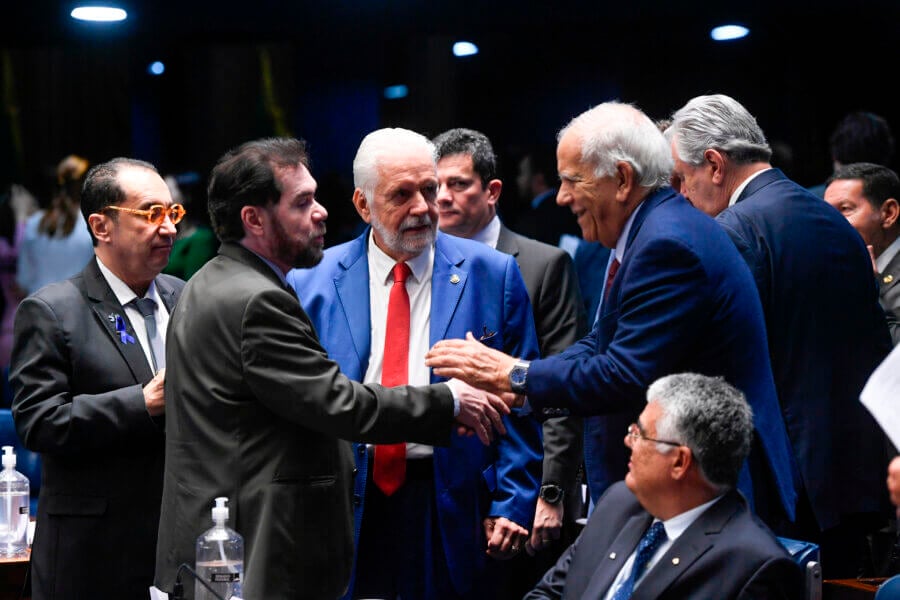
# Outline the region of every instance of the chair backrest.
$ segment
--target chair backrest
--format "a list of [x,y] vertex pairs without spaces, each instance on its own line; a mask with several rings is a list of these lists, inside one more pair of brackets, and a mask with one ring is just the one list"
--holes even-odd
[[814,543],[782,537],[777,537],[779,542],[803,570],[804,584],[804,600],[822,600],[822,581],[821,568],[819,562],[819,546]]
[[30,483],[31,503],[31,515],[36,515],[37,503],[40,488],[41,472],[40,454],[29,450],[23,446],[15,428],[14,421],[10,409],[2,408],[0,412],[0,446],[8,445],[13,446],[16,457],[16,469],[27,477]]
[[900,575],[894,575],[882,583],[875,595],[875,600],[900,600]]

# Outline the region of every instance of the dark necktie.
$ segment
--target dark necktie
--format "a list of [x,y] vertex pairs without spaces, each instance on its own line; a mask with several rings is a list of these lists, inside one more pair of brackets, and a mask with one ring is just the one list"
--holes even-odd
[[144,319],[148,342],[152,361],[152,366],[155,374],[158,370],[165,367],[165,360],[164,347],[161,336],[158,330],[155,315],[157,304],[153,299],[147,298],[136,298],[132,301]]
[[639,542],[635,558],[630,573],[613,596],[612,600],[626,600],[632,596],[635,583],[640,577],[653,555],[667,539],[665,529],[661,521],[656,521],[645,533]]
[[[410,303],[405,284],[411,271],[408,265],[400,261],[393,268],[394,282],[390,292],[387,315],[381,384],[387,386],[396,386],[408,383],[408,358],[410,334]],[[384,494],[390,496],[405,482],[406,460],[406,443],[377,445],[375,449],[373,469],[373,481]]]
[[617,272],[619,268],[620,264],[617,258],[614,258],[610,264],[609,267],[605,284],[604,300],[602,301],[606,302],[606,298],[611,288],[614,279]]

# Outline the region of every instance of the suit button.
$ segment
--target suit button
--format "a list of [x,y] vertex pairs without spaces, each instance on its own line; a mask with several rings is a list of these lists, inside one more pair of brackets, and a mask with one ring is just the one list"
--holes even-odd
[[366,455],[367,450],[365,445],[360,445],[358,446],[357,447],[357,454],[361,457]]
[[353,500],[354,506],[360,506],[362,500],[360,495],[358,494],[354,494]]
[[355,477],[358,473],[358,468],[353,467],[352,473]]

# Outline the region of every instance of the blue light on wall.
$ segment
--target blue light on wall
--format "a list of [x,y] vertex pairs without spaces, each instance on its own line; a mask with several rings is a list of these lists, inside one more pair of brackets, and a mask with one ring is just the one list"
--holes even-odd
[[165,71],[165,66],[163,62],[159,61],[153,61],[148,67],[148,72],[152,75],[157,76],[162,75]]
[[384,88],[384,98],[389,100],[405,98],[408,94],[408,87],[405,85],[399,84],[401,85],[395,85],[389,86]]
[[104,22],[113,22],[122,21],[127,18],[127,12],[121,8],[106,6],[81,6],[73,9],[70,14],[72,18],[85,21]]
[[711,38],[716,41],[728,41],[743,38],[749,34],[749,28],[739,25],[729,24],[713,28],[710,33]]
[[453,54],[458,57],[462,57],[476,55],[479,51],[478,47],[474,43],[466,41],[460,41],[453,44]]

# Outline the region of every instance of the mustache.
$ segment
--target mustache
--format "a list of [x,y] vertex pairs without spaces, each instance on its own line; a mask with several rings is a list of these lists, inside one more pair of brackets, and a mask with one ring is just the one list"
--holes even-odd
[[320,228],[311,232],[309,238],[313,238],[325,235],[327,230],[326,226],[323,224]]
[[423,215],[418,217],[410,217],[404,220],[400,227],[401,232],[408,229],[416,228],[426,226],[430,226],[434,223],[429,215]]

